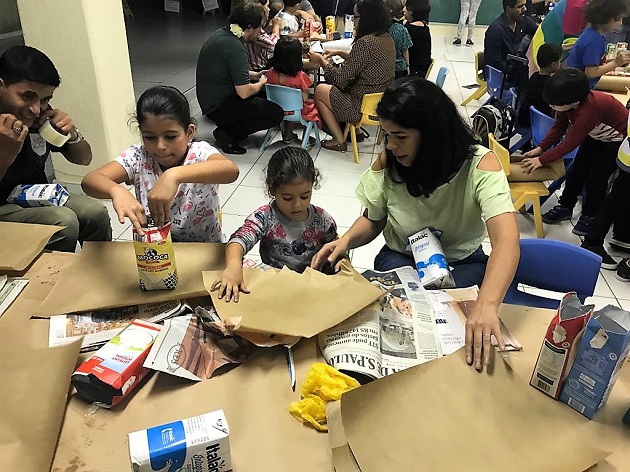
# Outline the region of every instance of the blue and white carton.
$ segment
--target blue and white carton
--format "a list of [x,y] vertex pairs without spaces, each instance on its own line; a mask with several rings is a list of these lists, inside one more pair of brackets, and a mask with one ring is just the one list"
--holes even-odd
[[67,190],[61,185],[57,183],[55,184],[22,184],[15,187],[7,198],[7,202],[15,204],[24,207],[60,206],[64,205],[69,197]]
[[409,244],[420,280],[425,289],[429,289],[452,288],[456,287],[441,245],[438,239],[428,227],[412,235],[408,238]]
[[178,472],[182,471],[191,472],[226,472],[232,470],[229,439],[229,429],[223,410],[218,410],[213,412],[135,432],[129,434],[129,449],[133,472]]
[[605,403],[616,381],[617,375],[630,351],[630,313],[612,305],[609,305],[594,313],[588,323],[577,353],[575,361],[568,375],[559,399],[573,408],[591,420],[596,413]]

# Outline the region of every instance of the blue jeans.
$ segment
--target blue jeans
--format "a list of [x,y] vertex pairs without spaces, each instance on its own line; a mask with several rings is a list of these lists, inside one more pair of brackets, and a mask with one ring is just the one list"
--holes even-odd
[[[488,257],[483,251],[480,245],[471,255],[459,261],[454,261],[449,263],[453,268],[451,272],[454,278],[457,288],[469,287],[473,285],[481,286],[485,273]],[[412,256],[394,251],[385,244],[375,258],[374,265],[374,269],[378,271],[388,271],[397,268],[407,266],[415,267],[415,263]]]

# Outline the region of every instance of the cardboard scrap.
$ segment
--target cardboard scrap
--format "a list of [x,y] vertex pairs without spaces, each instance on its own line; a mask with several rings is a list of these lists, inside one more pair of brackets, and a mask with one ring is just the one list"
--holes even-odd
[[45,225],[21,223],[0,222],[0,240],[2,243],[0,246],[0,271],[22,271],[39,255],[46,245],[53,234],[63,229],[63,227],[50,225]]
[[238,303],[228,302],[218,298],[217,291],[211,291],[211,284],[221,275],[220,271],[204,272],[203,277],[205,286],[211,296],[218,315],[224,320],[231,318],[240,318],[240,324],[236,331],[269,333],[275,335],[301,336],[309,338],[345,320],[382,296],[383,292],[366,280],[348,264],[344,264],[342,270],[337,274],[330,276],[308,268],[302,275],[285,267],[279,271],[263,271],[255,269],[243,269],[245,283],[251,294],[241,294]]
[[91,310],[150,303],[207,295],[201,275],[202,271],[221,269],[224,265],[224,245],[215,243],[173,243],[179,278],[178,286],[173,290],[165,290],[145,292],[140,289],[133,242],[86,242],[79,256],[78,261],[62,274],[55,286],[36,313],[40,317]]
[[576,431],[586,420],[573,411],[532,389],[500,358],[496,358],[492,373],[479,373],[465,363],[464,354],[461,350],[453,354],[375,381],[343,395],[341,401],[342,420],[349,446],[362,472],[379,472],[385,470],[416,470],[420,463],[425,470],[448,472],[465,468],[472,471],[505,468],[515,472],[541,470],[552,472],[572,472],[585,470],[610,454],[596,446],[597,436],[594,430],[582,429],[580,434]]

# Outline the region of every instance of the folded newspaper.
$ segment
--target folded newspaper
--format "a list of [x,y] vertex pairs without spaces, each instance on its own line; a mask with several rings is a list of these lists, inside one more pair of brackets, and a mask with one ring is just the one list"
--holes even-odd
[[0,318],[29,282],[27,278],[13,277],[9,277],[6,275],[0,275]]
[[134,318],[155,323],[160,323],[166,319],[192,312],[192,307],[178,300],[133,306],[52,316],[50,320],[49,337],[49,347],[68,344],[83,336],[81,352],[96,351],[105,344],[129,324]]
[[[477,296],[478,288],[427,291],[423,288],[416,270],[409,266],[387,272],[367,271],[361,275],[388,293],[378,301],[367,307],[345,321],[319,335],[318,342],[324,358],[328,364],[364,382],[382,377],[454,352],[465,345],[465,321]],[[521,346],[501,321],[501,330],[506,342],[506,350],[521,350]],[[498,345],[493,337],[493,345]]]

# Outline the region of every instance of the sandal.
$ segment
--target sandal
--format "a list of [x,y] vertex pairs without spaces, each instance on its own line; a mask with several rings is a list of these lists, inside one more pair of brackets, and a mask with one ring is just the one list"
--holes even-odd
[[321,146],[326,149],[335,151],[340,152],[346,152],[347,150],[347,142],[337,143],[333,140],[322,141]]

